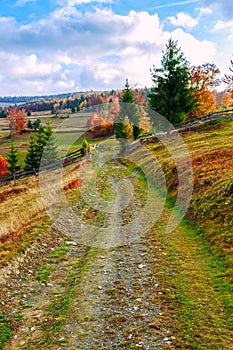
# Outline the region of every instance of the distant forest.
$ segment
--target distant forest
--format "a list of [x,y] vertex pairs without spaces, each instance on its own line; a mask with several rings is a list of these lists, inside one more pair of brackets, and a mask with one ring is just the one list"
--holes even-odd
[[42,100],[47,99],[64,98],[68,98],[78,93],[61,93],[63,94],[50,95],[32,96],[0,96],[0,103],[13,104],[26,103],[34,101]]

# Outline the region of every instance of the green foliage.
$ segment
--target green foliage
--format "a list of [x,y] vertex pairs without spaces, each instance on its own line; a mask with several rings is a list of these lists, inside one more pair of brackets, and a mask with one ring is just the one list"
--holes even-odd
[[121,102],[128,103],[133,103],[135,102],[134,98],[134,94],[131,88],[130,87],[128,80],[129,79],[126,79],[126,83],[125,83],[122,95]]
[[3,110],[1,110],[0,113],[0,118],[6,118],[7,116],[7,112]]
[[39,118],[35,120],[32,124],[35,131],[37,131],[39,128],[41,124],[41,120]]
[[149,96],[149,103],[151,107],[166,118],[170,122],[174,124],[180,122],[184,119],[185,114],[189,113],[195,106],[193,99],[193,91],[190,87],[190,75],[187,62],[180,48],[177,47],[177,41],[169,39],[161,61],[162,68],[153,67],[151,71],[152,79],[154,85]]
[[32,170],[38,168],[38,165],[36,155],[36,141],[34,137],[31,137],[29,147],[28,147],[24,162],[25,162],[25,167],[24,167],[26,171]]
[[120,103],[120,114],[116,121],[115,126],[115,132],[116,138],[124,138],[124,123],[126,115],[133,127],[133,138],[136,139],[138,135],[139,135],[141,131],[139,127],[139,116],[137,107],[135,103],[134,94],[133,90],[131,89],[129,83],[127,78],[124,86],[122,95]]
[[45,266],[44,265],[38,273],[36,277],[36,279],[42,282],[42,283],[47,281],[52,272],[56,269],[52,268],[49,268]]
[[31,138],[30,144],[27,151],[25,159],[25,170],[31,170],[40,168],[42,155],[43,155],[43,165],[53,164],[58,160],[58,156],[56,140],[54,133],[53,135],[53,130],[48,121],[46,128],[39,126],[39,132],[36,138]]
[[50,121],[49,123],[48,121],[47,126],[43,131],[42,135],[43,135],[46,142],[46,144],[44,148],[42,154],[44,151],[43,158],[43,165],[47,165],[55,163],[58,159],[58,155],[56,138],[50,125]]
[[33,129],[33,125],[30,119],[27,121],[27,128],[31,129],[32,130]]
[[4,343],[7,342],[10,337],[11,337],[13,328],[15,328],[18,322],[19,323],[22,319],[22,315],[18,314],[11,317],[8,316],[4,314],[0,314],[0,349],[3,349],[4,347]]
[[18,157],[17,150],[16,150],[13,142],[12,141],[10,151],[8,155],[7,154],[8,170],[10,172],[13,177],[18,170],[19,172],[20,167],[21,167],[18,163],[19,159]]
[[84,154],[85,156],[86,152],[90,152],[90,145],[86,139],[83,139],[83,141],[81,147],[81,152],[83,156]]

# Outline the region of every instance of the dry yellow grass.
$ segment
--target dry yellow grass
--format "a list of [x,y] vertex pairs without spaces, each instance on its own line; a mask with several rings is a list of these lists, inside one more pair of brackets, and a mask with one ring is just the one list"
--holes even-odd
[[[46,222],[49,222],[49,218],[44,206],[41,196],[40,188],[39,177],[32,176],[30,178],[18,181],[14,184],[13,182],[7,185],[0,187],[0,264],[2,259],[6,262],[8,258],[14,255],[26,239],[30,241],[30,234],[34,227]],[[65,169],[63,173],[63,188],[69,188],[69,184],[75,183],[77,179],[77,173],[78,169],[74,166]],[[71,188],[76,187],[71,185]]]

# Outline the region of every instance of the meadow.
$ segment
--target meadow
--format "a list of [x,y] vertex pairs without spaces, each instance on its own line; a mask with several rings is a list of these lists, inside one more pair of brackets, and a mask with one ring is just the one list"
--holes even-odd
[[[154,267],[154,272],[160,292],[152,291],[151,296],[156,305],[161,303],[163,312],[157,317],[152,325],[156,331],[162,327],[171,330],[175,336],[173,342],[169,349],[232,349],[232,312],[233,268],[232,243],[233,221],[232,217],[233,203],[233,121],[229,119],[222,119],[200,126],[194,130],[182,133],[182,136],[191,158],[194,176],[194,184],[191,202],[186,215],[181,224],[171,234],[165,234],[166,225],[177,197],[178,185],[178,177],[174,161],[163,143],[157,139],[149,139],[141,142],[150,152],[151,159],[140,157],[137,149],[133,152],[134,157],[148,163],[153,175],[153,158],[157,158],[164,172],[168,191],[166,206],[160,218],[146,234],[145,238],[151,254],[150,262]],[[52,222],[45,209],[41,199],[38,177],[34,176],[0,187],[0,267],[9,271],[17,259],[24,260],[25,255],[30,254],[30,248],[40,242],[44,243],[53,230]],[[48,295],[49,308],[36,324],[43,336],[39,340],[36,331],[29,334],[20,333],[20,339],[30,345],[31,349],[53,349],[61,335],[62,327],[66,325],[70,316],[77,311],[72,303],[70,296],[79,298],[79,283],[82,283],[82,275],[88,272],[89,263],[95,264],[95,260],[99,253],[91,248],[84,266],[79,262],[80,272],[77,277],[72,269],[67,280],[59,281],[59,285],[65,286],[62,297],[54,303]],[[88,223],[102,225],[104,215],[87,204],[80,193],[78,178],[78,164],[63,169],[63,191],[70,205],[75,204],[79,212]],[[55,252],[34,262],[35,277],[44,285],[51,282],[53,274],[61,277],[63,273],[59,269],[60,264],[66,264],[67,245],[65,240],[62,246],[54,246]],[[73,137],[76,141],[70,149],[80,146],[82,129],[90,115],[83,114],[81,118],[67,119],[51,119],[52,125],[62,131],[57,134],[61,153],[69,147]],[[17,327],[24,326],[30,311],[22,307],[20,321],[16,321],[14,317],[4,314],[0,320],[0,333],[7,340],[11,337],[18,347],[18,340],[11,335],[17,334]],[[115,176],[116,171],[131,174],[139,170],[123,159],[120,163],[108,165],[108,176]],[[138,195],[144,197],[147,179],[140,171],[135,179]],[[99,174],[105,200],[109,197],[109,185],[105,174]],[[15,139],[23,159],[23,144],[28,142],[30,135],[25,134]],[[118,306],[122,296],[120,291],[108,289]],[[1,143],[5,152],[9,146],[3,130]],[[127,208],[122,212],[127,223],[133,213]],[[110,139],[105,141],[111,145],[114,140]],[[54,262],[54,253],[59,262]],[[139,340],[141,336],[140,330],[137,335]],[[62,240],[61,233],[56,235]],[[101,252],[101,259],[106,252]],[[28,284],[32,277],[27,277]],[[91,316],[88,322],[92,325]]]

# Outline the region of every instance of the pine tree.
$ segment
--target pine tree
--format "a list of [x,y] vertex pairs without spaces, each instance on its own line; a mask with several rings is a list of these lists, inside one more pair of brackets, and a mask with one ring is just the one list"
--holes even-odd
[[176,41],[169,39],[161,61],[162,68],[157,68],[153,67],[151,71],[152,76],[152,80],[155,86],[151,89],[151,93],[149,95],[149,101],[150,107],[162,115],[170,122],[175,124],[182,121],[187,113],[191,112],[194,107],[195,107],[193,91],[190,85],[190,80],[189,65]]
[[[49,123],[47,123],[47,128],[39,127],[39,132],[35,138],[31,138],[30,145],[29,145],[25,159],[25,170],[29,170],[38,169],[42,165],[46,165],[54,163],[58,160],[58,154],[56,140],[55,136],[53,133],[53,129],[51,128]],[[43,164],[40,163],[43,155]]]
[[33,129],[33,125],[30,119],[27,121],[27,128],[31,129],[32,130]]
[[124,138],[123,133],[123,126],[126,115],[127,116],[133,127],[133,137],[135,140],[140,133],[141,132],[139,126],[139,116],[136,104],[135,103],[134,94],[132,89],[129,84],[128,79],[126,79],[126,82],[123,88],[122,96],[120,102],[120,113],[116,120],[115,128],[115,132],[116,138]]
[[37,164],[36,168],[39,168],[40,166],[42,156],[45,148],[48,141],[47,137],[44,132],[45,131],[39,131],[39,133],[37,134],[35,146],[35,152],[36,164]]
[[25,167],[24,167],[26,171],[31,171],[29,170],[37,169],[38,167],[38,163],[36,155],[36,141],[34,137],[31,137],[29,147],[28,147],[24,162],[25,163]]
[[56,163],[58,160],[58,153],[56,139],[56,138],[53,132],[47,142],[45,147],[43,151],[43,164],[41,165],[47,165]]
[[132,90],[132,89],[129,84],[128,79],[126,79],[126,82],[124,86],[122,95],[121,100],[121,102],[128,103],[133,103],[135,102],[134,98],[134,94]]
[[17,150],[16,150],[14,145],[12,141],[10,151],[8,155],[7,154],[8,170],[13,177],[17,171],[19,171],[21,166],[18,163],[19,159],[18,158]]

